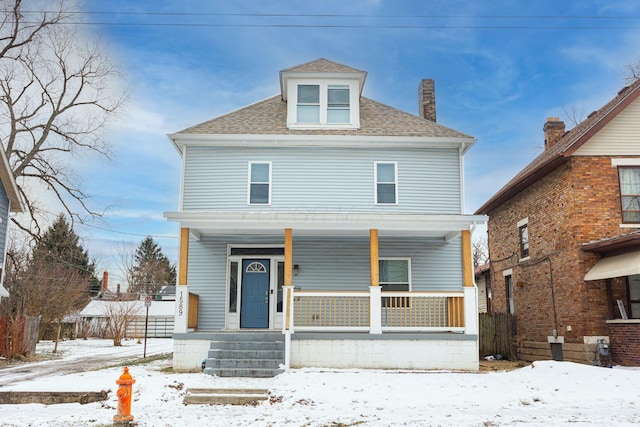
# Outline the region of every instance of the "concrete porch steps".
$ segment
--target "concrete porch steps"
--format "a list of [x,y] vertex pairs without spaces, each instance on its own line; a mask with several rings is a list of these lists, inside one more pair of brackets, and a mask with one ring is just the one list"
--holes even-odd
[[264,389],[216,389],[194,388],[187,388],[183,403],[186,404],[230,405],[240,405],[255,404],[268,399],[268,390]]
[[221,332],[213,335],[205,366],[204,373],[222,377],[273,377],[283,372],[280,366],[284,364],[284,336],[278,332]]

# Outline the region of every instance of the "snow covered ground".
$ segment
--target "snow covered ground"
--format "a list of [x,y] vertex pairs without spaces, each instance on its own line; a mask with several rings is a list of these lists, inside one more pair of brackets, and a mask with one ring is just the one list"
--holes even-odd
[[[142,365],[131,365],[130,372],[136,380],[132,413],[138,426],[398,426],[511,426],[515,425],[546,426],[628,426],[640,424],[640,370],[619,368],[610,369],[564,362],[545,361],[512,371],[479,373],[431,372],[408,372],[369,370],[334,370],[310,369],[292,370],[275,378],[261,379],[217,378],[198,373],[182,374],[162,372],[171,363],[167,359]],[[49,405],[0,405],[0,426],[109,426],[116,412],[115,381],[122,372],[122,367],[57,376],[49,376],[0,387],[0,391],[17,390],[44,391],[88,391],[111,390],[108,401],[84,405],[76,404]],[[187,387],[236,387],[269,388],[270,400],[256,406],[228,406],[184,405],[182,401]],[[120,349],[76,339],[64,343],[65,357],[114,352]],[[163,343],[170,349],[171,339]],[[5,370],[0,368],[0,380]]]

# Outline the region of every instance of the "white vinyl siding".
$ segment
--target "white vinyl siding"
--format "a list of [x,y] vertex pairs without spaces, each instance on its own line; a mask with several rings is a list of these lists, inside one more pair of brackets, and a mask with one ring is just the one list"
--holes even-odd
[[584,144],[572,155],[577,156],[613,156],[617,155],[634,156],[640,155],[640,119],[640,98],[637,98]]
[[[293,263],[299,265],[300,271],[293,279],[295,287],[305,290],[368,290],[370,285],[369,242],[367,237],[324,236],[320,237],[296,236],[293,247]],[[205,236],[200,240],[190,239],[188,291],[200,295],[198,329],[203,332],[224,328],[226,311],[228,306],[227,244],[278,245],[283,243],[281,236]],[[457,291],[462,290],[461,249],[461,239],[457,238],[447,243],[440,239],[380,237],[379,250],[381,259],[411,258],[411,290],[416,291]]]
[[[264,205],[247,205],[247,162],[271,162],[271,209],[305,212],[385,212],[435,214],[461,214],[461,190],[459,153],[457,149],[406,149],[402,150],[378,149],[301,147],[297,148],[269,148],[199,147],[193,146],[187,150],[184,165],[184,181],[182,206],[184,211],[235,211],[265,209]],[[397,205],[375,205],[374,162],[387,160],[397,162],[398,188],[397,200],[402,202]]]

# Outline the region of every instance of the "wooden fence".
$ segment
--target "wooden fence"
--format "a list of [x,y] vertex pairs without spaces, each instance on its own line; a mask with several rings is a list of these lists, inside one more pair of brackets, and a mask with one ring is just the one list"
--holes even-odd
[[517,332],[515,317],[507,313],[479,313],[479,349],[480,357],[491,355],[501,355],[510,360],[517,360],[517,353],[515,347],[514,338]]
[[10,358],[14,355],[18,354],[26,356],[30,356],[35,354],[36,350],[37,337],[39,324],[39,318],[35,317],[23,317],[15,319],[7,317],[0,317],[0,356]]

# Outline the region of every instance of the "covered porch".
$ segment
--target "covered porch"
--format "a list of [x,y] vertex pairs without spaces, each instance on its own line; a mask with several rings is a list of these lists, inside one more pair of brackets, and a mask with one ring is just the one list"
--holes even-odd
[[[462,345],[467,360],[455,368],[470,369],[477,365],[477,293],[474,285],[471,251],[471,232],[475,225],[487,219],[483,216],[392,214],[293,214],[179,212],[165,214],[168,219],[181,222],[181,251],[178,275],[176,325],[175,336],[196,338],[202,330],[194,319],[194,298],[189,298],[189,276],[188,271],[189,247],[203,237],[212,235],[269,236],[282,242],[282,286],[278,288],[277,297],[264,300],[274,307],[275,317],[269,328],[283,332],[286,344],[285,367],[313,366],[343,366],[344,352],[350,354],[348,364],[364,367],[447,368],[441,364],[406,362],[408,354],[428,354],[432,362],[444,351],[443,360],[459,353]],[[423,239],[455,248],[455,284],[441,287],[427,282],[401,290],[380,281],[380,239]],[[293,239],[312,239],[317,236],[366,239],[368,250],[368,272],[366,282],[351,286],[336,282],[329,270],[325,286],[300,286],[296,283],[297,265],[293,262],[298,244]],[[314,359],[319,352],[326,356],[323,360]]]

